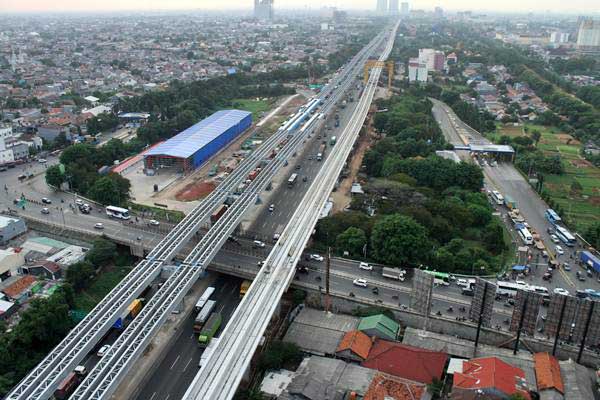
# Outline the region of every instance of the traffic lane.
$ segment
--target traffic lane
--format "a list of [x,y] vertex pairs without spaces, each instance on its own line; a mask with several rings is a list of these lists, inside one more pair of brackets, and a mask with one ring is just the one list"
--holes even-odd
[[[203,350],[202,348],[198,347],[197,336],[193,331],[193,326],[196,313],[192,312],[179,329],[178,335],[169,351],[143,389],[137,396],[138,400],[159,399],[181,399],[198,371],[198,366]],[[230,276],[220,275],[214,283],[215,291],[211,298],[217,301],[217,306],[216,310],[222,312],[223,322],[216,336],[217,338],[239,303],[239,290],[242,279]]]

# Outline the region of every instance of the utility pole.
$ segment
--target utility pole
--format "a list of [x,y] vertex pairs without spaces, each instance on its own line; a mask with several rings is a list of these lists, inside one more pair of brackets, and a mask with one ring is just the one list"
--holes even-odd
[[488,288],[488,283],[484,281],[484,290],[479,313],[478,324],[476,333],[475,344],[475,352],[477,350],[480,334],[480,332],[483,320],[483,315],[486,301],[486,297]]
[[561,296],[563,297],[563,301],[557,329],[554,342],[553,347],[552,355],[555,356],[558,342],[560,337],[560,331],[562,327],[563,317],[564,319],[564,313],[566,306],[567,300],[567,296]]
[[582,340],[581,342],[577,360],[577,363],[580,363],[585,345],[586,340],[589,327],[593,314],[595,302],[593,300],[590,305],[590,307],[583,334]]
[[331,260],[330,253],[330,248],[329,246],[327,251],[326,268],[326,277],[325,275],[326,280],[325,285],[326,283],[326,288],[325,307],[325,311],[328,312],[330,311],[330,258]]
[[522,328],[524,321],[525,313],[526,313],[529,295],[527,294],[524,299],[523,306],[521,313],[519,324],[517,331],[517,337],[516,337],[514,349],[513,354],[516,355],[518,351],[518,349],[520,338]]

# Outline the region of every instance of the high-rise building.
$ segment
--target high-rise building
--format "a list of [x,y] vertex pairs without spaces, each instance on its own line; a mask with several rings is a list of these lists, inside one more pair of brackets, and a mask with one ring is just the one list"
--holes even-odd
[[550,42],[553,43],[559,43],[557,44],[567,43],[569,40],[569,33],[565,32],[555,31],[551,33],[550,38]]
[[577,40],[577,46],[579,50],[587,51],[585,50],[595,51],[600,50],[600,20],[595,20],[590,18],[586,18],[581,21],[579,28]]
[[254,0],[254,17],[261,20],[265,20],[269,21],[273,19],[273,6],[274,0]]
[[389,13],[393,15],[398,15],[399,13],[399,0],[390,0],[389,3]]
[[438,6],[439,7],[435,7],[434,12],[434,16],[437,18],[442,18],[443,16],[443,10],[442,8]]
[[388,7],[388,1],[386,0],[377,0],[377,4],[376,9],[377,13],[382,15],[387,13]]
[[428,76],[428,69],[426,63],[422,62],[417,58],[409,58],[408,69],[408,76],[409,82],[427,82]]
[[405,15],[405,16],[409,14],[409,3],[407,2],[402,2],[401,5],[401,15]]

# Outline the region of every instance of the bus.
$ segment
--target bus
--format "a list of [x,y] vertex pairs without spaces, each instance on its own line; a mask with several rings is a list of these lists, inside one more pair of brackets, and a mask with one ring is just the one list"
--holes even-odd
[[561,222],[562,221],[559,215],[552,209],[547,209],[545,212],[545,216],[548,220],[548,221],[554,225],[555,225]]
[[297,178],[297,174],[295,173],[293,173],[288,180],[288,187],[290,187],[290,188],[294,186],[296,182]]
[[212,300],[208,300],[205,305],[196,317],[194,321],[193,328],[193,333],[200,333],[204,324],[208,319],[212,313],[216,305],[216,301]]
[[251,281],[247,280],[244,280],[241,285],[240,290],[240,298],[243,298],[248,290],[251,284]]
[[434,285],[449,286],[450,282],[450,275],[447,273],[438,272],[434,271],[425,270],[423,271],[427,273],[434,276]]
[[106,213],[109,217],[122,219],[126,220],[130,219],[129,210],[127,209],[114,206],[107,206],[106,209]]
[[570,247],[574,246],[576,243],[576,239],[566,228],[557,225],[555,231],[556,234],[559,239],[565,244]]
[[204,306],[210,298],[213,293],[214,293],[215,289],[214,287],[208,287],[201,296],[198,300],[195,306],[195,308],[196,312],[200,312],[200,311]]
[[497,284],[497,290],[496,294],[501,296],[516,297],[518,290],[523,290],[527,291],[530,290],[529,285],[522,283],[512,282],[499,281]]
[[533,243],[533,238],[531,234],[527,228],[523,225],[522,224],[518,224],[517,229],[517,231],[520,237],[524,244],[528,245],[532,245]]
[[491,196],[497,205],[503,205],[504,203],[504,198],[502,194],[498,191],[494,190],[491,192]]

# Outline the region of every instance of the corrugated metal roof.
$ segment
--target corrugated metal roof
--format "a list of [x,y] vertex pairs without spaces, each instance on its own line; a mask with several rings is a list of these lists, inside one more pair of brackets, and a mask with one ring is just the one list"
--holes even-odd
[[233,126],[237,124],[251,113],[246,111],[238,110],[222,110],[213,114],[205,119],[190,127],[147,152],[144,156],[159,155],[165,155],[175,157],[187,158],[219,136]]

